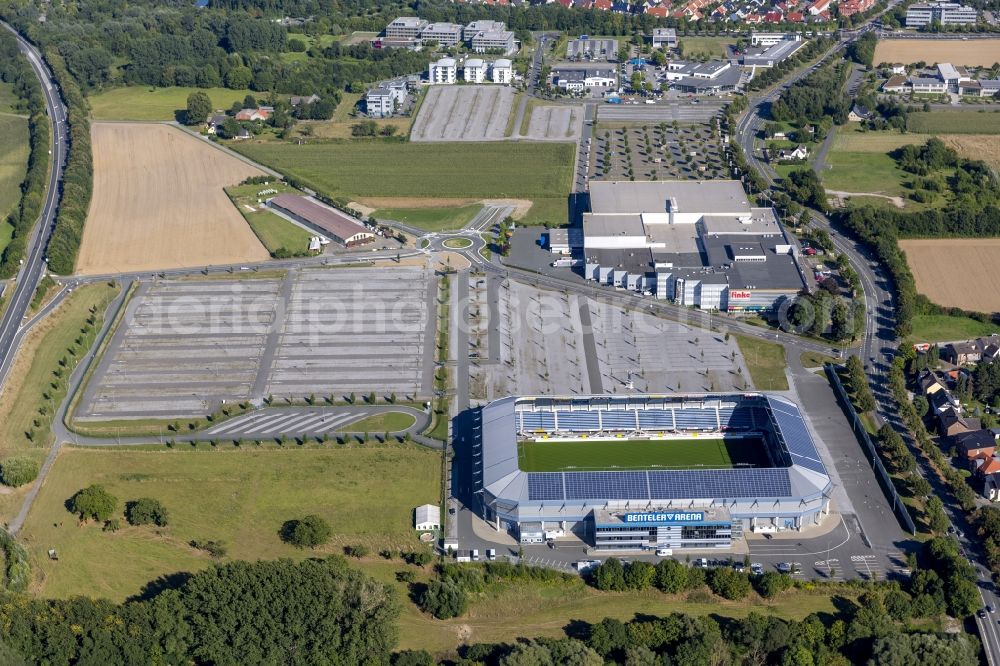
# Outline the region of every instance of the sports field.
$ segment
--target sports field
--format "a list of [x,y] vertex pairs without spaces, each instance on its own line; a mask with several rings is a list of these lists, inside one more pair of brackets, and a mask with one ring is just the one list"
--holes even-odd
[[223,88],[202,88],[179,87],[157,88],[146,86],[129,86],[109,90],[89,97],[93,116],[97,120],[173,121],[178,119],[177,112],[186,109],[188,95],[197,90],[208,94],[216,110],[228,109],[237,101],[242,101],[248,93],[265,95],[246,90],[234,90]]
[[234,144],[233,148],[259,162],[294,177],[306,186],[331,196],[365,197],[464,198],[515,198],[528,199],[561,197],[564,201],[570,190],[575,146],[570,143],[409,143],[378,141],[339,141],[299,145],[275,142],[248,142]]
[[522,471],[537,472],[660,469],[708,469],[731,468],[736,464],[767,465],[761,441],[747,438],[731,439],[700,437],[691,439],[669,440],[636,440],[630,439],[563,441],[522,441],[518,443],[519,466]]
[[947,62],[956,65],[989,67],[994,63],[1000,61],[1000,39],[973,39],[969,40],[953,39],[889,39],[877,41],[873,62],[877,65],[881,63],[900,63],[907,64],[921,62],[932,64]]
[[93,274],[226,264],[265,260],[270,256],[223,191],[224,187],[234,185],[251,176],[262,175],[259,170],[178,129],[159,124],[94,123],[92,129],[94,164],[94,193],[84,232],[77,268],[78,273]]
[[1000,238],[978,238],[972,239],[943,238],[939,239],[915,239],[899,241],[915,279],[918,292],[926,296],[933,302],[943,306],[952,306],[974,311],[993,312],[1000,310],[1000,273],[996,268],[1000,263]]

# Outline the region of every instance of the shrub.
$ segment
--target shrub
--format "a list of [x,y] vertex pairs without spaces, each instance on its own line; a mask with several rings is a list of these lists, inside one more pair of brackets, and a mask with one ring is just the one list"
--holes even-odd
[[0,463],[0,482],[7,486],[16,487],[22,486],[35,480],[39,472],[39,466],[37,462],[30,458],[18,456],[6,459]]
[[419,604],[422,610],[439,619],[447,619],[460,616],[466,611],[468,602],[466,593],[458,584],[450,580],[438,580],[430,582],[419,597]]
[[328,542],[332,534],[329,524],[322,518],[316,515],[307,515],[303,519],[288,521],[283,525],[280,534],[282,540],[300,548],[314,548]]
[[78,514],[83,521],[91,519],[101,521],[108,520],[118,507],[118,499],[107,492],[102,485],[92,485],[77,492],[70,500],[69,507],[72,512]]
[[404,561],[409,564],[417,566],[425,566],[433,560],[432,554],[426,551],[414,551],[401,554],[404,560]]
[[139,525],[154,524],[161,527],[167,525],[168,521],[168,514],[166,509],[160,501],[152,498],[141,498],[126,504],[125,517],[130,524],[135,526]]
[[349,545],[344,547],[344,552],[347,556],[359,559],[366,557],[370,553],[370,549],[366,546],[362,545]]
[[755,579],[755,588],[760,595],[765,598],[771,598],[788,589],[792,586],[792,579],[787,575],[772,571],[768,571]]
[[212,558],[220,558],[226,555],[228,549],[222,541],[210,540],[193,540],[188,543],[192,547],[207,552]]
[[714,593],[727,599],[734,600],[742,599],[750,593],[751,587],[747,574],[739,573],[728,567],[720,567],[710,570],[708,577],[708,583],[710,588]]

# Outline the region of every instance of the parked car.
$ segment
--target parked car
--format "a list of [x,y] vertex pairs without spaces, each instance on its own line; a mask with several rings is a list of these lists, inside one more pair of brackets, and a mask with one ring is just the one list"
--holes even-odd
[[496,560],[496,550],[494,549],[487,549],[486,552],[486,556],[487,560],[493,561]]
[[480,561],[480,554],[478,550],[479,549],[473,549],[471,552],[471,557],[472,561]]
[[755,575],[762,575],[764,572],[764,566],[760,563],[751,563],[750,568],[751,572]]
[[779,562],[776,566],[777,570],[782,573],[791,573],[793,568],[792,563],[786,562]]

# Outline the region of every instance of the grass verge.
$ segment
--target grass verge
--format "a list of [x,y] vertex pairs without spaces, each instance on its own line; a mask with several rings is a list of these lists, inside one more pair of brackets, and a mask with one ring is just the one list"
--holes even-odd
[[[64,449],[52,469],[24,527],[23,536],[30,549],[36,572],[35,591],[47,597],[66,597],[76,594],[108,597],[117,601],[140,592],[145,584],[166,575],[209,567],[213,560],[188,545],[192,539],[222,540],[227,546],[230,558],[251,560],[282,557],[301,558],[337,552],[346,544],[363,544],[371,548],[418,548],[411,513],[414,506],[437,500],[441,453],[410,445],[366,445],[297,450],[140,451]],[[155,497],[166,506],[171,520],[165,528],[127,527],[116,533],[102,532],[99,525],[76,526],[76,518],[67,512],[63,502],[79,489],[97,482],[119,499],[119,513],[125,502],[141,497]],[[336,535],[328,546],[313,551],[296,549],[281,542],[277,534],[283,522],[313,513],[323,516]],[[46,556],[47,548],[57,548],[61,560],[52,563]]]
[[410,414],[402,412],[386,412],[367,417],[356,422],[347,424],[344,428],[352,432],[397,432],[405,430],[410,427],[415,423],[415,418]]
[[785,350],[782,345],[743,335],[734,335],[748,368],[755,388],[759,390],[788,390],[789,386],[785,374],[786,363]]
[[3,226],[6,230],[0,230],[0,253],[6,247],[13,229],[5,221],[7,216],[17,206],[21,196],[20,187],[25,175],[30,151],[27,119],[19,116],[9,115],[0,115],[0,220],[4,220]]
[[472,219],[482,208],[482,204],[473,204],[466,206],[447,208],[384,208],[376,210],[373,216],[377,219],[388,219],[429,231],[450,231],[460,229]]
[[941,315],[917,315],[913,316],[911,339],[917,342],[938,342],[963,340],[1000,333],[1000,326],[983,322],[967,317],[939,314]]

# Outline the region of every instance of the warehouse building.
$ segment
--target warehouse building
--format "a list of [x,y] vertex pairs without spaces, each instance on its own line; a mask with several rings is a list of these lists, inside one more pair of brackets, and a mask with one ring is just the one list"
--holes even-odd
[[655,294],[658,298],[697,308],[733,312],[770,312],[800,293],[807,283],[798,262],[797,248],[779,222],[773,209],[752,207],[740,182],[729,180],[710,181],[593,181],[590,185],[590,211],[583,215],[585,277],[611,286]]
[[367,227],[347,215],[307,197],[290,194],[280,194],[266,201],[269,207],[291,219],[314,229],[336,242],[348,247],[353,247],[375,241],[375,236]]
[[[509,533],[523,543],[536,543],[552,533],[572,532],[599,551],[639,551],[660,548],[697,550],[730,548],[748,532],[798,531],[822,523],[830,511],[831,478],[797,406],[785,398],[762,393],[669,395],[509,397],[490,403],[478,412],[480,483],[482,517],[498,531]],[[594,445],[612,453],[615,447],[634,449],[638,442],[650,456],[650,466],[612,464],[592,468]],[[685,450],[688,464],[672,466],[660,464],[665,451]],[[711,451],[722,441],[733,459],[713,462]],[[561,447],[559,456],[529,457],[546,446]],[[706,452],[705,464],[697,463],[701,451]],[[548,466],[541,470],[537,461],[544,460]]]

